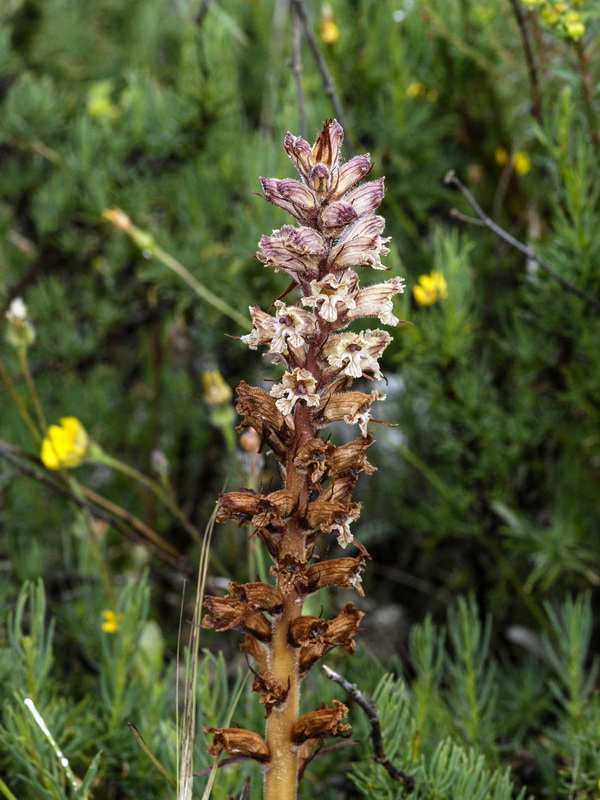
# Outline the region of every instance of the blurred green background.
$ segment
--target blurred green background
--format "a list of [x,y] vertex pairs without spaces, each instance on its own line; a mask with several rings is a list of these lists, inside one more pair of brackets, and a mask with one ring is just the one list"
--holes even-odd
[[[4,332],[11,302],[21,296],[37,332],[27,361],[47,422],[74,415],[105,450],[161,484],[195,529],[204,530],[219,492],[244,482],[244,464],[234,456],[233,417],[220,416],[205,398],[202,375],[217,369],[232,389],[241,379],[259,385],[279,372],[237,340],[250,303],[267,308],[287,284],[253,258],[258,240],[290,219],[259,197],[259,176],[294,177],[282,144],[287,129],[312,141],[323,120],[335,115],[331,86],[346,129],[346,156],[370,151],[374,178],[385,174],[387,191],[381,211],[392,240],[387,265],[408,282],[394,312],[404,320],[384,357],[388,401],[375,412],[398,427],[374,426],[376,475],[358,484],[363,513],[354,531],[374,557],[365,576],[367,621],[362,650],[351,669],[370,686],[368,658],[395,672],[417,670],[408,654],[408,630],[428,616],[443,626],[460,596],[471,595],[472,624],[490,615],[489,647],[504,671],[519,663],[526,724],[503,727],[496,716],[487,744],[462,738],[538,796],[597,797],[600,727],[592,681],[579,698],[597,714],[576,766],[566,743],[541,732],[563,714],[535,695],[536,670],[521,663],[553,629],[551,612],[570,595],[590,591],[581,669],[591,668],[586,649],[597,637],[600,533],[600,402],[599,14],[598,0],[557,3],[540,0],[336,0],[301,3],[327,74],[320,69],[292,2],[253,0],[5,0],[0,11],[0,309]],[[108,686],[109,675],[137,674],[139,687],[127,713],[144,701],[142,666],[151,664],[165,687],[142,712],[165,754],[174,751],[175,729],[157,721],[173,714],[173,685],[180,617],[191,616],[182,583],[197,569],[199,544],[146,486],[105,465],[82,464],[76,481],[141,520],[180,553],[178,565],[161,560],[106,519],[87,526],[79,510],[42,477],[38,447],[23,420],[15,393],[35,420],[37,412],[19,354],[4,337],[0,347],[0,573],[2,602],[14,609],[23,582],[44,579],[46,599],[29,583],[28,614],[11,618],[0,638],[3,705],[7,710],[0,728],[0,774],[18,797],[60,797],[61,770],[35,762],[36,743],[15,699],[29,675],[77,757],[87,764],[102,747],[107,754],[96,780],[96,797],[161,796],[151,767],[121,723],[126,690]],[[248,579],[245,535],[225,526],[214,534],[211,579]],[[564,283],[484,228],[464,220],[475,212],[460,193],[443,182],[453,169],[495,223],[533,249]],[[102,626],[102,610],[119,608],[151,655],[120,654]],[[232,307],[230,316],[199,295],[157,255],[157,246],[186,267],[196,280]],[[434,270],[443,274],[448,295],[423,306],[412,288]],[[120,208],[146,237],[131,238],[102,214]],[[44,618],[57,619],[54,664],[44,662]],[[103,679],[107,725],[91,724],[99,674]],[[329,781],[330,797],[353,796],[359,789]],[[292,63],[300,57],[304,100],[299,100]],[[241,777],[233,775],[218,791],[241,793]],[[208,665],[205,690],[217,709],[218,698]],[[206,635],[206,642],[235,651],[235,642]],[[267,486],[275,467],[267,459],[263,479]],[[26,627],[37,618],[38,638]],[[126,580],[144,574],[143,586]]]

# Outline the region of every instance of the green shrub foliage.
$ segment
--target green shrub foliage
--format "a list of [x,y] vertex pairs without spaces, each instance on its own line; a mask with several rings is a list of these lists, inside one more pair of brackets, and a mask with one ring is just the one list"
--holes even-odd
[[[375,425],[377,476],[357,488],[363,509],[356,533],[373,556],[362,601],[369,620],[354,660],[327,659],[378,705],[388,759],[415,780],[411,790],[374,760],[369,724],[359,706],[350,704],[355,739],[309,764],[301,796],[436,799],[597,798],[600,773],[600,714],[597,694],[600,456],[600,221],[599,212],[600,112],[597,89],[599,0],[357,0],[303,1],[314,40],[329,74],[324,76],[303,33],[294,51],[294,2],[222,0],[4,0],[0,16],[0,600],[0,796],[7,798],[166,798],[177,794],[126,725],[131,722],[168,775],[178,775],[179,712],[193,604],[184,582],[196,576],[200,537],[223,487],[251,481],[248,462],[237,457],[231,399],[206,400],[202,374],[218,370],[227,384],[271,385],[272,366],[237,343],[250,304],[268,305],[280,283],[253,258],[259,236],[287,222],[284,212],[256,197],[260,176],[293,174],[280,145],[286,129],[313,139],[323,120],[343,113],[347,155],[370,151],[374,177],[386,176],[385,216],[392,249],[386,262],[408,282],[394,312],[404,320],[385,356],[386,425]],[[197,691],[199,715],[194,768],[200,798],[211,766],[204,727],[259,723],[235,644],[218,656],[210,633],[203,632]],[[37,457],[46,426],[71,415],[80,419],[92,440],[130,469],[90,460],[68,473],[45,470]],[[233,524],[215,530],[208,580],[211,592],[225,588],[220,575],[254,581],[268,570]],[[260,798],[260,776],[245,764],[218,770],[211,797]],[[36,333],[24,352],[9,341],[11,303],[21,297]],[[471,224],[477,210],[445,177],[452,169],[492,221],[530,250],[525,255],[486,225]],[[77,780],[77,790],[27,703],[31,699]],[[342,690],[319,674],[305,691],[344,700]],[[121,208],[136,229],[130,236],[103,212]],[[268,454],[257,478],[266,488],[277,480]],[[304,99],[296,91],[299,59]]]

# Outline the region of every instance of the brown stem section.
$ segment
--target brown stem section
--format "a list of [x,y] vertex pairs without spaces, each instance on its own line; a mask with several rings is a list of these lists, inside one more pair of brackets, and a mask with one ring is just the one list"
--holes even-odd
[[[270,765],[265,769],[264,800],[296,800],[298,786],[298,751],[292,740],[292,729],[298,718],[300,690],[299,661],[300,649],[291,646],[288,640],[288,631],[293,620],[302,615],[303,598],[298,596],[292,585],[287,585],[279,579],[279,588],[287,592],[283,613],[273,620],[273,635],[269,650],[269,670],[288,690],[286,701],[280,706],[274,708],[267,720],[266,740],[271,756]],[[302,404],[297,409],[295,416],[296,442],[289,450],[286,467],[286,487],[298,497],[299,506],[305,507],[308,501],[309,488],[306,475],[299,472],[294,464],[294,459],[301,444],[315,435],[310,410]],[[293,555],[303,563],[307,558],[305,536],[298,526],[298,515],[290,519],[280,545],[280,557],[285,554]]]

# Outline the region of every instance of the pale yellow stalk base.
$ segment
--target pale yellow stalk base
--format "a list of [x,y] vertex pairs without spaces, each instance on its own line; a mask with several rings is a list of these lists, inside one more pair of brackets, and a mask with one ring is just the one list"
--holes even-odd
[[266,739],[271,755],[271,761],[265,771],[264,800],[296,800],[298,785],[298,752],[291,739],[292,728],[298,717],[300,686],[298,672],[299,648],[294,648],[287,642],[287,634],[291,620],[300,615],[302,609],[299,601],[287,603],[282,615],[274,622],[269,669],[289,690],[286,701],[281,707],[273,709],[267,721]]

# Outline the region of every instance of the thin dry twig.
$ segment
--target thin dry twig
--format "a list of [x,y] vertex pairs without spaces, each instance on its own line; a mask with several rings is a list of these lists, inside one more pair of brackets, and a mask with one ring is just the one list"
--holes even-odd
[[[347,126],[344,113],[336,90],[335,83],[321,52],[311,26],[309,17],[303,0],[291,0],[295,13],[302,24],[307,41],[323,81],[324,93],[330,98],[337,120],[347,132]],[[350,157],[354,157],[355,153],[347,137],[345,143],[347,152]]]
[[[196,594],[189,647],[189,673],[186,669],[180,758],[179,779],[177,794],[177,800],[191,800],[193,794],[194,778],[193,767],[196,732],[197,704],[197,680],[199,660],[202,606],[204,599],[212,537],[217,510],[216,506],[207,524],[202,543],[197,576]],[[203,798],[209,798],[216,775],[216,767],[213,765]]]
[[595,81],[593,73],[590,69],[590,57],[586,52],[582,41],[578,40],[573,43],[576,53],[581,73],[581,86],[585,112],[589,123],[592,139],[596,154],[600,154],[600,129],[598,123],[594,94]]
[[168,771],[161,763],[152,752],[146,743],[141,734],[133,722],[127,721],[126,723],[139,746],[147,756],[155,767],[169,783],[172,787],[176,787],[176,781]]
[[293,55],[290,64],[295,80],[298,105],[299,121],[300,132],[302,137],[307,138],[307,132],[306,100],[302,78],[302,60],[301,45],[302,31],[301,20],[295,5],[292,14],[292,45]]
[[532,97],[532,114],[537,121],[541,123],[543,118],[540,87],[537,66],[535,61],[527,24],[518,0],[510,0],[511,5],[521,34],[531,87]]
[[127,524],[121,520],[115,510],[119,508],[101,496],[82,486],[82,490],[87,499],[78,496],[65,486],[29,464],[24,463],[21,459],[28,457],[12,445],[0,440],[0,457],[17,469],[19,473],[34,480],[60,495],[79,507],[88,511],[95,517],[103,520],[114,526],[120,533],[136,542],[141,543],[157,557],[186,574],[193,574],[190,565],[185,562],[180,554],[151,529],[135,517],[127,512]]
[[457,218],[472,224],[478,224],[488,228],[500,238],[534,262],[561,285],[565,290],[581,299],[596,309],[600,311],[600,302],[575,286],[567,280],[538,256],[531,246],[522,243],[502,228],[489,217],[485,213],[473,196],[456,175],[452,169],[445,177],[444,183],[457,188],[469,203],[477,215],[478,219],[470,218],[453,208],[452,215]]
[[376,705],[365,698],[356,685],[349,682],[342,676],[327,666],[322,665],[327,677],[342,687],[346,692],[363,710],[366,714],[371,727],[371,738],[375,754],[375,761],[384,767],[393,779],[403,782],[408,791],[412,791],[414,787],[414,778],[393,765],[385,753],[379,715]]
[[250,776],[247,776],[243,786],[242,791],[238,799],[239,800],[250,800],[250,795],[251,781]]

